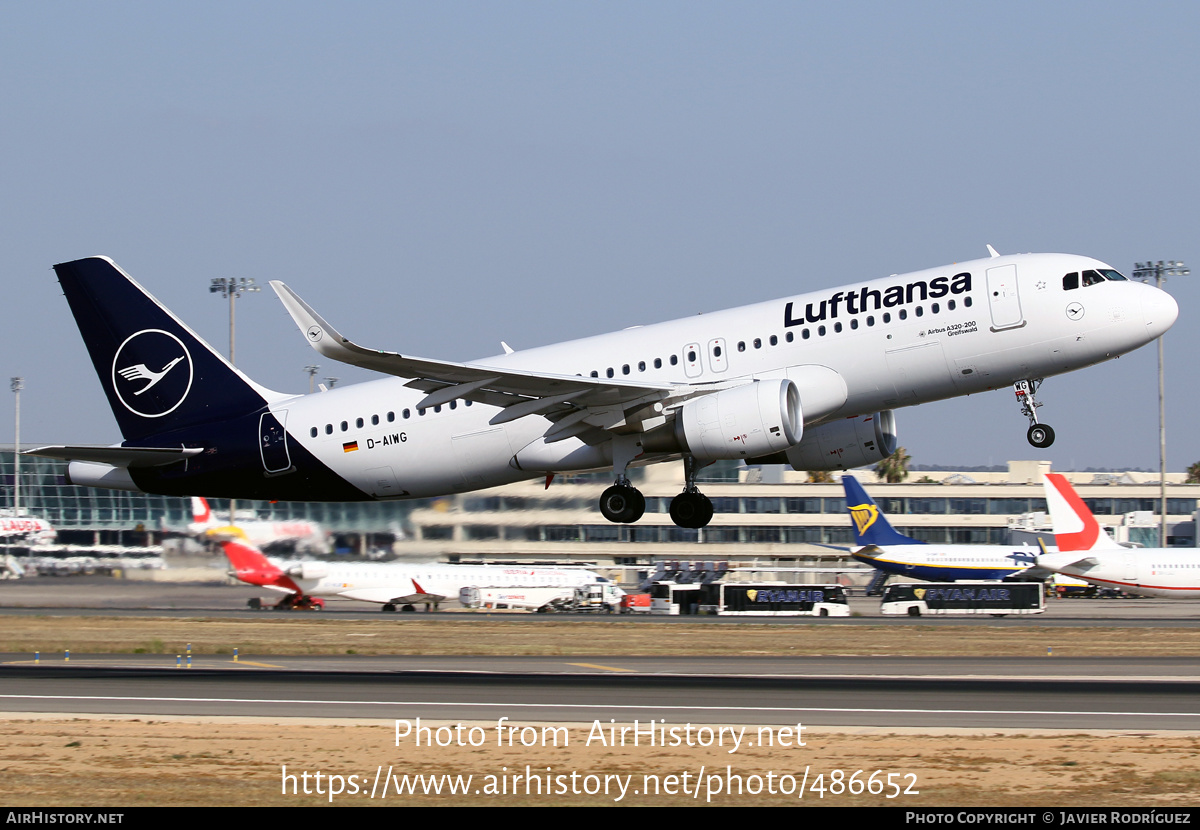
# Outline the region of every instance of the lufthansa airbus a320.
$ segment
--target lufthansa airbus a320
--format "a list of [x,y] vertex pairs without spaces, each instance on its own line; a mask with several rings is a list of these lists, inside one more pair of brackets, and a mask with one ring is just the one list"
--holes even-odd
[[701,528],[712,518],[713,506],[694,484],[698,468],[719,459],[788,464],[799,470],[848,469],[880,461],[896,449],[895,408],[1012,386],[1034,445],[1043,448],[1053,441],[1053,430],[1038,420],[1035,393],[1043,378],[1100,363],[1155,340],[1175,322],[1178,306],[1166,292],[1130,280],[1095,258],[1060,254],[996,255],[990,258],[850,284],[832,289],[461,363],[441,361],[363,347],[343,336],[283,283],[271,283],[310,345],[327,358],[370,369],[390,377],[308,395],[273,392],[245,376],[107,258],[97,256],[54,266],[125,440],[113,447],[44,447],[33,453],[70,460],[69,479],[76,484],[181,496],[198,495],[270,500],[345,501],[415,498],[474,490],[557,473],[612,468],[615,482],[601,495],[600,510],[610,522],[636,522],[646,503],[626,474],[630,465],[682,459],[687,482],[669,509],[677,526]]

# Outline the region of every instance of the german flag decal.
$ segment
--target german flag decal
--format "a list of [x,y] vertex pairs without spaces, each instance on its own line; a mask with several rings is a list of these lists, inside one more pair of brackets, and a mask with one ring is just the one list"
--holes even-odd
[[356,451],[359,449],[357,440],[351,442],[343,443],[343,451],[346,453]]

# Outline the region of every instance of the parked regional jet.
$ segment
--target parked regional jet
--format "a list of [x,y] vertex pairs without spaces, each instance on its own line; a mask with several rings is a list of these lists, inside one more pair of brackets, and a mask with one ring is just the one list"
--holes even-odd
[[303,562],[282,566],[274,564],[255,548],[239,540],[229,539],[220,543],[233,569],[231,574],[241,581],[287,594],[276,607],[283,608],[322,608],[324,597],[336,597],[382,604],[382,611],[395,611],[397,606],[410,611],[415,603],[435,604],[449,597],[458,598],[463,588],[517,588],[558,587],[570,589],[580,585],[610,581],[591,571],[571,568],[535,568],[515,566],[482,566],[441,564],[349,563]]
[[1200,551],[1189,549],[1126,548],[1115,542],[1099,524],[1090,510],[1063,475],[1052,473],[1045,475],[1044,485],[1058,548],[1057,552],[1041,554],[1037,563],[1044,568],[1100,586],[1138,595],[1179,598],[1200,598]]
[[188,532],[194,535],[238,535],[251,545],[261,548],[279,543],[295,543],[298,548],[324,551],[328,549],[327,534],[319,523],[301,519],[282,521],[238,518],[232,525],[217,518],[203,497],[191,497],[193,520],[188,526]]
[[1038,549],[1028,546],[1009,546],[958,544],[948,545],[927,543],[904,535],[895,530],[873,500],[854,477],[848,474],[842,476],[847,510],[850,515],[855,544],[863,547],[851,553],[853,558],[888,573],[934,582],[945,582],[963,580],[999,580],[1018,575],[1038,579],[1049,575],[1049,571],[1035,567]]
[[95,257],[54,266],[125,440],[114,447],[44,447],[30,453],[70,459],[69,480],[77,484],[176,495],[205,493],[241,499],[346,501],[427,497],[571,471],[613,469],[616,481],[601,495],[600,510],[612,522],[635,522],[644,514],[645,499],[626,477],[629,465],[683,459],[686,485],[669,506],[675,524],[693,528],[706,526],[714,508],[696,486],[696,470],[720,458],[786,464],[802,470],[849,469],[884,459],[896,449],[895,408],[1010,386],[1030,424],[1028,439],[1037,447],[1049,446],[1054,431],[1038,421],[1035,393],[1043,378],[1102,362],[1150,342],[1174,324],[1178,306],[1166,292],[1129,280],[1097,260],[1060,253],[998,256],[861,283],[458,364],[360,347],[338,332],[283,283],[271,283],[310,344],[326,357],[396,376],[304,396],[272,392],[243,375],[107,258]]

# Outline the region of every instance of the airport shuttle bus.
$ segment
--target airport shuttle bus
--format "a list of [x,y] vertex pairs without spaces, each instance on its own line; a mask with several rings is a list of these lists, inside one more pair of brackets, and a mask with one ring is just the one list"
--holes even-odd
[[996,616],[1011,614],[1039,614],[1045,611],[1043,586],[1036,582],[960,582],[943,583],[900,583],[886,586],[881,602],[881,613],[885,615],[945,615],[990,614]]
[[776,582],[768,583],[733,583],[679,584],[664,582],[653,585],[650,590],[651,602],[651,613],[672,615],[704,614],[755,616],[850,616],[849,607],[844,587],[837,585],[800,585]]
[[651,598],[650,615],[694,615],[699,613],[699,598],[702,585],[694,583],[681,584],[665,581],[652,584],[648,592]]

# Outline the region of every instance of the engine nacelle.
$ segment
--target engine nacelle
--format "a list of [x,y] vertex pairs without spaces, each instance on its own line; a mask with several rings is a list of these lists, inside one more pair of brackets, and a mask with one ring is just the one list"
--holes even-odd
[[321,562],[303,562],[288,569],[289,575],[305,580],[319,580],[325,578],[328,574],[328,567],[327,563]]
[[702,460],[739,459],[780,452],[799,442],[803,433],[799,391],[791,380],[784,379],[768,379],[702,396],[685,404],[676,414],[674,435],[685,451]]
[[845,470],[879,462],[895,452],[897,445],[896,421],[893,410],[886,410],[868,415],[845,418],[808,429],[801,442],[784,453],[785,459],[795,470]]

